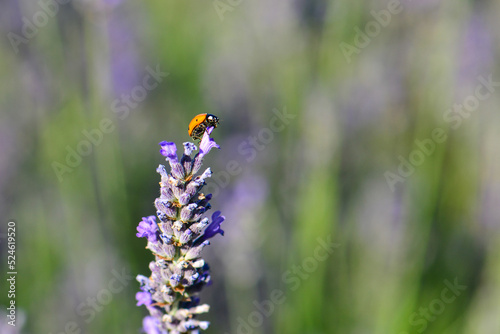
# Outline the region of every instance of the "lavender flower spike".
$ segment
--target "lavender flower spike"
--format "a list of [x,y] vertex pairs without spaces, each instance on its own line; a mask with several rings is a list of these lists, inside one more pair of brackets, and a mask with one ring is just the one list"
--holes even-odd
[[198,149],[193,143],[184,143],[184,154],[179,161],[175,143],[164,141],[160,143],[161,148],[160,153],[165,156],[171,167],[171,173],[167,172],[165,166],[161,165],[156,170],[161,175],[160,196],[155,201],[157,216],[144,217],[137,227],[137,237],[147,237],[147,247],[156,258],[149,265],[151,272],[150,278],[138,274],[137,279],[141,286],[136,296],[138,306],[144,305],[150,313],[143,319],[143,332],[149,334],[197,334],[208,327],[209,322],[196,319],[199,314],[208,312],[210,306],[206,304],[199,305],[198,292],[210,282],[209,267],[201,257],[201,252],[205,246],[209,244],[208,240],[218,234],[224,235],[220,227],[224,219],[219,210],[213,213],[211,221],[203,215],[210,209],[211,194],[205,195],[201,192],[207,178],[211,177],[210,167],[200,175],[196,175],[202,164],[203,157],[213,148],[220,148],[210,136],[211,129],[207,129],[200,143],[199,152],[191,159],[191,155]]

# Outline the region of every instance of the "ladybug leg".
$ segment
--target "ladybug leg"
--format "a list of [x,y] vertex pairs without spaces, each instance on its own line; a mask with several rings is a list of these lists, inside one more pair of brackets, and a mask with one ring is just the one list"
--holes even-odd
[[191,137],[195,140],[201,140],[201,138],[205,130],[205,127],[201,126],[195,128],[192,133]]

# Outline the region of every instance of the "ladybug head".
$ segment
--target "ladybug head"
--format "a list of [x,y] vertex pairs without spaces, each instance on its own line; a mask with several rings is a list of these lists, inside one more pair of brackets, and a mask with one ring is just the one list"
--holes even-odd
[[206,119],[209,124],[215,125],[219,122],[219,118],[217,116],[210,114],[208,114]]

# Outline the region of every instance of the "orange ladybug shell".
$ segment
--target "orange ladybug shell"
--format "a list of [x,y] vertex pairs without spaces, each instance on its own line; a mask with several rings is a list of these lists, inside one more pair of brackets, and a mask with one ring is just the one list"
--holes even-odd
[[212,114],[199,114],[192,119],[188,127],[188,132],[189,136],[196,140],[201,140],[207,128],[211,127],[216,128],[219,122],[219,118]]
[[203,113],[205,114],[199,114],[194,117],[189,124],[188,129],[188,133],[191,137],[194,129],[205,121],[207,117],[207,113]]

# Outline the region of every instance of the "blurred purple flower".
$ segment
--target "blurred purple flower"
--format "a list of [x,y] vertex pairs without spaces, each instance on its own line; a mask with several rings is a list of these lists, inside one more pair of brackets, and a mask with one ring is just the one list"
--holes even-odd
[[425,11],[429,11],[437,9],[441,4],[444,0],[421,0],[417,1],[407,1],[403,3],[402,1],[402,3],[407,9],[414,12]]
[[[267,201],[268,193],[268,182],[265,178],[258,174],[254,174],[248,169],[249,174],[244,174],[239,177],[231,191],[221,193],[218,199],[223,204],[222,209],[224,216],[233,223],[225,226],[224,230],[226,234],[232,236],[214,244],[214,250],[218,257],[222,259],[225,271],[224,275],[234,284],[243,290],[247,291],[249,299],[252,292],[252,287],[255,287],[262,274],[262,267],[259,263],[259,256],[258,251],[262,244],[262,238],[260,234],[262,227],[255,220],[255,212],[260,212]],[[287,212],[293,211],[288,208]]]
[[[135,86],[141,83],[141,71],[138,50],[140,49],[137,44],[137,34],[135,33],[132,21],[124,15],[120,15],[116,12],[109,15],[108,33],[109,39],[111,76],[113,84],[113,92],[118,98],[123,94],[129,94]],[[116,8],[123,0],[107,0],[105,5],[109,8]]]
[[469,84],[476,86],[477,76],[487,74],[484,72],[490,72],[491,67],[494,62],[494,51],[491,33],[488,29],[484,21],[484,17],[477,13],[472,15],[472,16],[467,26],[464,36],[462,47],[462,51],[460,52],[459,73],[459,79],[457,82],[459,86],[463,87],[467,94],[470,89]]
[[[500,207],[498,204],[500,201],[500,183],[493,181],[494,177],[485,179],[483,184],[482,197],[481,201],[480,220],[482,224],[485,228],[484,230],[486,235],[495,235],[500,229],[500,223],[498,217],[500,217]],[[493,172],[491,175],[495,175]]]
[[16,313],[16,321],[14,327],[10,321],[10,313],[9,315],[4,311],[2,306],[2,310],[0,310],[0,334],[18,334],[25,333],[24,329],[23,329],[26,323],[26,314],[23,309],[19,308]]
[[138,233],[135,235],[138,237],[147,237],[149,243],[150,242],[155,242],[157,238],[155,233],[159,230],[158,229],[156,222],[156,217],[154,216],[150,216],[146,217],[143,217],[143,219],[139,224],[137,228]]
[[4,1],[0,2],[0,12],[1,14],[0,27],[3,31],[8,32],[12,32],[18,35],[23,36],[22,32],[23,24],[22,18],[23,16],[20,6],[21,5],[19,1],[12,0],[8,1]]
[[200,144],[200,151],[192,158],[191,154],[198,148],[192,143],[184,143],[184,154],[179,162],[175,143],[162,141],[160,153],[165,156],[171,167],[170,174],[162,164],[156,169],[161,177],[160,197],[154,201],[160,223],[156,224],[156,217],[150,216],[139,223],[137,237],[148,237],[148,247],[155,256],[155,261],[150,262],[151,278],[140,275],[136,276],[141,285],[141,291],[136,294],[137,305],[146,305],[150,315],[143,320],[143,330],[147,333],[199,333],[199,329],[207,329],[209,322],[195,319],[198,314],[208,312],[209,306],[205,304],[199,305],[198,294],[202,287],[210,283],[210,276],[207,265],[201,257],[201,253],[204,247],[210,243],[206,240],[218,234],[224,234],[220,227],[224,218],[218,210],[214,213],[210,224],[204,214],[210,207],[211,194],[205,195],[201,192],[207,178],[211,177],[212,173],[209,167],[200,175],[196,175],[202,164],[203,157],[214,147],[220,148],[209,136],[212,129],[207,129]]
[[143,305],[147,305],[149,306],[152,302],[152,298],[150,293],[145,291],[141,291],[136,293],[137,306]]
[[143,331],[147,334],[161,334],[168,333],[165,331],[161,331],[159,328],[159,321],[157,318],[150,316],[146,316],[143,320]]
[[124,1],[122,0],[103,0],[103,3],[110,7],[115,7],[122,3]]

